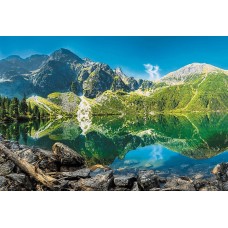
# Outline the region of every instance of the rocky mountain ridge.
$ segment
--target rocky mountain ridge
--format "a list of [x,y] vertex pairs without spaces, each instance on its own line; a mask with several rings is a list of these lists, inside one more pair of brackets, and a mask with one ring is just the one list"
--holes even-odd
[[170,85],[174,84],[183,83],[189,80],[195,76],[198,75],[212,73],[221,72],[227,74],[227,70],[224,70],[209,64],[203,63],[191,63],[193,64],[189,64],[177,70],[166,75],[159,80],[162,82],[164,82]]
[[[42,55],[34,55],[25,59],[18,56],[11,56],[0,61],[0,94],[6,96],[12,97],[14,96],[21,97],[25,94],[28,96],[33,95],[46,96],[53,92],[65,92],[72,91],[78,95],[84,95],[90,98],[94,98],[107,90],[123,90],[127,92],[139,89],[144,81],[142,80],[137,80],[132,77],[128,77],[123,74],[121,70],[113,70],[106,64],[92,61],[88,59],[82,59],[70,51],[62,48],[52,53],[50,56]],[[145,84],[151,85],[152,83],[145,82]]]

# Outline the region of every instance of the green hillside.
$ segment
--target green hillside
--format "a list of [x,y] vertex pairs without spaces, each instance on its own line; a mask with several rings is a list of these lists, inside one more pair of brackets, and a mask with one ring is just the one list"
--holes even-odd
[[228,75],[221,72],[216,72],[212,73],[198,75],[198,77],[195,76],[185,83],[174,85],[160,87],[150,92],[150,95],[145,95],[135,92],[128,93],[119,91],[120,92],[115,92],[107,91],[97,98],[93,106],[93,113],[95,114],[146,114],[151,113],[188,112],[208,112],[215,111],[224,112],[228,111]]
[[37,107],[41,110],[43,110],[48,113],[54,115],[58,114],[62,114],[62,109],[61,107],[46,99],[38,96],[33,96],[27,99],[28,104],[29,102],[32,108],[35,106],[39,106]]
[[76,113],[78,109],[78,105],[80,104],[80,98],[72,92],[61,93],[59,92],[54,92],[56,93],[49,94],[47,98],[48,100],[57,105],[60,106],[63,111],[67,113]]

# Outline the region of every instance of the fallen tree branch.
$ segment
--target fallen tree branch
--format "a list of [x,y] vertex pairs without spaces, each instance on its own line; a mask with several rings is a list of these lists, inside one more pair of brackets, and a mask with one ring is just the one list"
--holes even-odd
[[58,181],[54,178],[50,176],[45,174],[42,170],[29,163],[25,160],[24,159],[20,159],[17,155],[6,147],[1,143],[0,144],[0,152],[4,153],[7,157],[10,160],[16,164],[14,165],[16,165],[27,174],[33,178],[38,182],[42,184],[50,189],[54,189],[54,187],[57,182]]

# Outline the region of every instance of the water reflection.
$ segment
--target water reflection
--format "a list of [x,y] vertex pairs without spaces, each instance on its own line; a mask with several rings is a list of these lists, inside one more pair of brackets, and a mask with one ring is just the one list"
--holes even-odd
[[[209,168],[214,161],[218,162],[218,158],[222,161],[228,161],[226,153],[222,153],[227,150],[228,144],[228,114],[212,113],[202,115],[198,114],[178,115],[157,115],[144,118],[136,117],[128,118],[108,117],[94,117],[92,123],[88,129],[82,131],[77,120],[57,120],[50,122],[33,122],[7,125],[3,124],[0,127],[0,132],[8,138],[20,141],[20,143],[41,147],[49,150],[53,144],[58,141],[67,145],[83,155],[91,165],[98,163],[107,165],[111,165],[114,169],[124,170],[137,169],[149,169],[153,168],[158,169],[167,170],[171,168],[181,172],[190,172],[194,172],[195,167],[200,164]],[[215,156],[221,153],[221,156]]]

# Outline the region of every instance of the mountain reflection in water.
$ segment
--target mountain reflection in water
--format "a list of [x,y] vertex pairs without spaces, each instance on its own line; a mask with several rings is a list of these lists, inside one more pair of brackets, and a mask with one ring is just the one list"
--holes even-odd
[[166,173],[171,172],[175,174],[185,175],[186,174],[193,175],[200,172],[204,175],[209,175],[211,169],[216,163],[228,161],[228,153],[224,152],[228,149],[228,115],[219,113],[210,113],[206,114],[193,113],[182,115],[155,115],[148,118],[136,117],[128,118],[110,117],[93,117],[91,126],[83,133],[77,120],[58,120],[51,122],[16,123],[7,125],[2,124],[0,127],[0,132],[9,139],[17,140],[22,144],[40,147],[49,150],[56,141],[64,143],[84,156],[90,165],[97,164],[110,165],[115,171],[133,172],[139,169],[154,169]]

